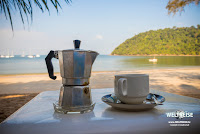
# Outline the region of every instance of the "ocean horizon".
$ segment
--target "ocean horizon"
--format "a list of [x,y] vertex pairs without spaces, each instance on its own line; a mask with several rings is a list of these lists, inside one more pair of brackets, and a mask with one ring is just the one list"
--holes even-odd
[[[135,70],[150,69],[154,69],[175,68],[196,67],[200,67],[200,56],[156,56],[157,62],[149,62],[149,58],[153,58],[153,56],[121,56],[103,55],[99,55],[96,59],[92,67],[92,71],[130,71]],[[0,58],[0,75],[19,74],[28,74],[43,73],[47,73],[47,70],[45,60],[46,55],[41,55],[40,57],[30,58],[26,57],[22,57],[19,55],[14,56],[16,57],[10,58]],[[54,71],[55,73],[60,72],[59,65],[59,60],[53,58],[52,63],[53,61]]]

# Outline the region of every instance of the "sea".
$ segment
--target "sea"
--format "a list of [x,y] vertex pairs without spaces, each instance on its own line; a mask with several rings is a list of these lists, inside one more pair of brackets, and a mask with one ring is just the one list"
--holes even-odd
[[[156,62],[149,62],[149,59],[154,57],[151,56],[117,56],[103,55],[99,55],[96,59],[93,65],[92,70],[93,71],[130,71],[134,70],[151,69],[155,69],[176,68],[185,68],[200,67],[200,56],[156,56],[155,58],[159,60]],[[45,60],[46,55],[41,55],[40,57],[30,58],[26,57],[22,57],[19,55],[14,56],[16,57],[10,58],[0,58],[0,75],[21,74],[28,74],[43,73],[47,73],[47,70]],[[60,72],[59,66],[59,62],[57,59],[53,59],[54,72]]]

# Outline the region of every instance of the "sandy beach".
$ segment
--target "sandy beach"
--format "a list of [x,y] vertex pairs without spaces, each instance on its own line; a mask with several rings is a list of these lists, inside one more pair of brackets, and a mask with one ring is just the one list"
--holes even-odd
[[[119,74],[141,73],[145,74],[149,74],[150,80],[150,88],[152,89],[159,90],[167,92],[191,97],[200,98],[200,68],[175,68],[171,69],[155,69],[147,70],[125,71],[93,72],[90,81],[91,87],[92,89],[109,88],[114,88],[114,75]],[[57,80],[51,80],[47,74],[35,74],[13,75],[0,75],[0,102],[1,100],[0,107],[1,107],[0,112],[0,122],[2,121],[30,100],[39,93],[45,91],[59,90],[61,83],[61,78],[58,73],[56,75],[58,76]]]

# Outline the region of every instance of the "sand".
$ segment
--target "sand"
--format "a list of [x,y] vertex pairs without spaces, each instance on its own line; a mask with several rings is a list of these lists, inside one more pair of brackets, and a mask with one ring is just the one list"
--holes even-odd
[[[149,74],[150,80],[150,88],[180,95],[188,96],[198,98],[200,98],[200,68],[196,68],[185,68],[163,69],[140,70],[132,71],[120,71],[98,72],[93,72],[90,80],[90,84],[92,89],[101,88],[114,88],[114,75],[119,74],[141,73],[145,74]],[[26,74],[22,75],[1,75],[0,78],[0,122],[2,121],[15,111],[26,103],[39,93],[45,91],[59,90],[61,83],[61,77],[57,74],[55,74],[59,77],[55,80],[50,79],[47,74]]]
[[29,94],[19,94],[15,95],[17,94],[7,95],[1,94],[0,97],[0,122],[1,122],[16,111],[25,104],[38,94],[39,93],[31,93]]

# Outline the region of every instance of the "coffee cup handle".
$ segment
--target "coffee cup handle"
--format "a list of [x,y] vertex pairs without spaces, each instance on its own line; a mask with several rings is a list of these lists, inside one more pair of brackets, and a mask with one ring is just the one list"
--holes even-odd
[[120,78],[118,81],[118,92],[120,95],[127,96],[127,79],[125,78]]

